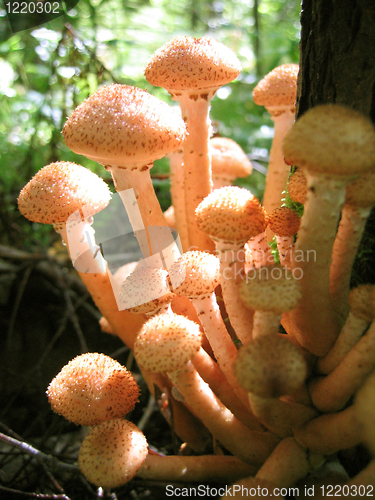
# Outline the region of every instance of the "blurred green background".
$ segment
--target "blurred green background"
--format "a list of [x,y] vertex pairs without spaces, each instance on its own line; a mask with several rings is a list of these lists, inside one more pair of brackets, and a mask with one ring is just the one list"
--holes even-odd
[[[42,25],[35,26],[36,14],[30,20],[34,27],[16,33],[12,32],[7,14],[8,4],[0,2],[0,180],[0,240],[3,244],[30,249],[47,247],[55,236],[52,227],[29,223],[18,213],[16,200],[20,190],[40,168],[54,161],[73,161],[87,167],[111,181],[103,167],[71,152],[65,145],[61,132],[64,123],[75,107],[99,86],[116,82],[145,88],[160,98],[172,104],[168,94],[162,89],[151,87],[143,77],[144,67],[155,50],[178,34],[213,37],[233,49],[242,63],[243,71],[235,82],[221,89],[212,101],[211,115],[216,133],[234,139],[257,163],[263,171],[273,134],[273,124],[264,108],[256,106],[252,100],[252,89],[261,78],[277,65],[290,62],[298,62],[299,24],[300,1],[296,0],[142,0],[138,1],[118,0],[80,0],[74,8],[67,11],[60,17]],[[154,182],[162,207],[166,209],[170,204],[167,160],[160,160],[152,170]],[[264,184],[264,174],[254,169],[253,174],[243,183],[261,198]]]

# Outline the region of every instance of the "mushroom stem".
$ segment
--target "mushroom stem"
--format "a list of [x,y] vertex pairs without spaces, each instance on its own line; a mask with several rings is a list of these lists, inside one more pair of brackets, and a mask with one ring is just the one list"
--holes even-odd
[[363,383],[374,368],[375,364],[375,322],[372,323],[369,329],[350,351],[337,367],[326,377],[315,379],[310,383],[310,395],[315,406],[322,411],[337,411],[344,407],[349,399]]
[[253,431],[239,421],[221,402],[213,393],[209,387],[199,376],[190,362],[184,368],[168,374],[178,389],[184,397],[187,404],[196,415],[200,418],[216,439],[229,451],[245,462],[254,465],[259,465],[263,463],[277,443],[278,438],[270,433]]
[[340,412],[326,414],[313,419],[302,426],[294,428],[294,436],[298,443],[313,452],[325,455],[329,455],[341,450],[349,448],[358,444],[362,441],[362,434],[360,430],[353,406],[351,406]]
[[326,355],[339,334],[340,326],[340,319],[332,307],[329,292],[329,272],[332,249],[337,227],[340,211],[345,199],[345,192],[347,180],[322,175],[318,177],[305,171],[308,183],[308,191],[305,206],[305,210],[301,220],[301,225],[296,242],[292,265],[293,275],[299,273],[303,299],[290,314],[296,337],[300,344],[319,356]]
[[310,456],[308,450],[296,442],[295,438],[291,437],[287,437],[279,443],[257,473],[255,477],[259,479],[267,480],[275,484],[279,487],[285,488],[294,484],[299,480],[307,476],[312,468],[322,464],[324,457]]
[[187,481],[202,482],[214,481],[225,482],[229,482],[255,474],[256,467],[245,463],[236,457],[223,455],[181,456],[162,456],[149,453],[136,475],[144,479],[172,482],[176,481],[189,482]]
[[341,218],[334,244],[332,254],[332,260],[329,279],[330,283],[329,288],[332,305],[337,313],[346,318],[349,310],[348,299],[350,287],[351,270],[354,262],[367,219],[372,208],[366,208],[345,204],[341,213]]
[[184,252],[188,250],[189,244],[186,221],[185,212],[184,174],[183,161],[183,151],[180,149],[173,152],[168,155],[170,163],[170,181],[171,185],[170,189],[172,204],[174,210],[175,225],[180,237],[181,245]]
[[186,124],[186,128],[188,133],[183,146],[183,164],[184,172],[185,212],[189,243],[189,250],[213,250],[213,244],[210,238],[198,228],[195,217],[195,210],[200,203],[212,190],[211,158],[209,145],[209,141],[211,133],[211,122],[209,117],[210,99],[214,94],[216,89],[209,89],[204,91],[204,98],[195,96],[194,99],[190,97],[191,92],[182,92],[178,99],[181,109],[182,116]]

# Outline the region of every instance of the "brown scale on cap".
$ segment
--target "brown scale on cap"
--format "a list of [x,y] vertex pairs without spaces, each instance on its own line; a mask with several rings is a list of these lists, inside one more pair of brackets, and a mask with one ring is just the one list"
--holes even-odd
[[[145,314],[155,312],[164,306],[170,303],[173,299],[174,295],[169,288],[169,281],[168,272],[164,269],[160,268],[142,267],[138,267],[128,276],[121,286],[120,297],[121,302],[125,305],[128,297],[135,299],[140,304],[126,309],[131,312],[140,314],[145,313]],[[157,297],[151,300],[147,300],[151,295]]]
[[288,191],[291,199],[296,202],[303,204],[305,203],[305,201],[307,190],[307,183],[306,178],[301,169],[297,169],[290,178],[288,186]]
[[298,231],[300,224],[300,218],[297,212],[292,209],[288,207],[281,207],[276,209],[269,215],[269,219],[268,224],[270,228],[276,235],[284,237],[289,236],[294,236]]
[[21,191],[18,200],[18,206],[21,213],[28,219],[34,222],[49,224],[65,223],[75,211],[85,208],[85,217],[93,215],[106,207],[110,200],[111,194],[107,185],[102,179],[88,169],[76,164],[68,162],[56,162],[43,167],[26,185]]
[[122,417],[131,411],[138,400],[139,388],[132,374],[122,365],[108,356],[98,353],[86,353],[75,358],[68,363],[51,382],[47,390],[47,396],[53,410],[63,416],[70,421],[80,425],[95,425],[110,419]]
[[324,104],[311,109],[301,117],[291,129],[284,141],[284,156],[287,164],[306,168],[312,172],[318,172],[328,175],[354,175],[373,170],[375,151],[374,127],[370,120],[359,112],[338,104]]
[[197,353],[201,346],[201,334],[199,325],[181,315],[174,314],[160,314],[149,319],[143,326],[135,342],[134,349],[134,353],[137,360],[142,367],[149,371],[156,372],[169,372],[177,370],[186,364]]
[[195,90],[202,90],[200,97],[204,97],[204,89],[218,88],[223,85],[230,82],[236,78],[241,70],[240,64],[235,54],[227,47],[211,38],[194,38],[186,36],[177,36],[154,53],[145,70],[145,76],[148,82],[153,85],[163,87],[173,94],[177,94],[177,90],[191,90],[193,95]]
[[267,217],[265,212],[258,199],[253,196],[248,190],[233,186],[229,186],[214,191],[203,200],[201,204],[197,207],[196,214],[197,222],[199,228],[213,239],[218,239],[230,242],[245,242],[265,230],[267,223]]
[[260,268],[256,270],[249,272],[239,284],[239,293],[246,306],[254,310],[272,311],[276,314],[281,314],[294,308],[302,298],[301,290],[299,280],[295,279],[290,271],[277,264],[264,268]]
[[130,86],[114,84],[99,89],[74,110],[64,126],[63,133],[67,146],[78,154],[82,154],[91,159],[105,165],[125,167],[129,164],[134,168],[148,169],[147,165],[180,147],[185,137],[185,127],[180,115],[172,108],[164,102],[143,90]]
[[176,263],[171,267],[170,272],[171,279],[174,275],[176,278],[183,272],[185,276],[183,283],[173,290],[176,294],[192,298],[197,298],[211,294],[218,285],[220,281],[220,263],[217,257],[208,253],[196,251],[189,251],[184,253]]
[[88,481],[99,487],[108,488],[116,488],[128,482],[135,476],[148,455],[147,440],[141,431],[131,422],[121,419],[115,419],[103,423],[92,428],[82,443],[79,453],[78,462],[79,468]]
[[307,367],[305,359],[296,348],[287,340],[282,337],[274,337],[271,342],[269,336],[262,336],[257,338],[250,344],[241,348],[234,366],[236,376],[241,385],[248,391],[263,397],[278,397],[284,395],[291,394],[302,386],[307,376]]
[[281,106],[294,106],[296,101],[297,79],[299,68],[298,64],[285,64],[274,69],[263,78],[256,86],[253,91],[253,100],[257,105],[261,105],[267,108]]

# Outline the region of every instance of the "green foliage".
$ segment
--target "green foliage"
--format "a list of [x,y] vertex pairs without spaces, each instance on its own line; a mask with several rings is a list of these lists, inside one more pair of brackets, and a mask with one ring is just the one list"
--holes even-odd
[[[41,26],[13,34],[10,29],[5,9],[0,8],[0,92],[1,96],[0,119],[0,196],[3,201],[0,213],[2,240],[7,243],[23,245],[26,239],[19,234],[27,235],[27,244],[31,244],[30,233],[44,240],[46,228],[21,229],[28,224],[16,210],[16,201],[19,191],[40,168],[53,161],[73,161],[89,168],[109,180],[110,176],[101,166],[71,152],[64,143],[61,132],[64,122],[76,106],[101,85],[117,82],[146,88],[156,96],[171,103],[169,96],[164,90],[150,86],[144,79],[143,70],[153,51],[178,34],[186,34],[198,37],[206,35],[214,37],[233,49],[241,60],[243,71],[237,81],[221,90],[212,102],[212,116],[217,134],[234,138],[248,154],[266,157],[272,138],[273,125],[266,111],[252,103],[252,89],[261,77],[279,64],[298,61],[299,15],[300,3],[296,0],[261,0],[257,11],[252,3],[245,0],[198,1],[192,0],[80,0],[75,7],[62,16]],[[162,176],[169,171],[166,160],[157,163],[152,171],[156,178],[155,183],[163,208],[167,208],[169,201],[168,180]],[[248,180],[238,183],[250,187],[256,196],[261,197],[264,185],[264,175],[255,170]]]

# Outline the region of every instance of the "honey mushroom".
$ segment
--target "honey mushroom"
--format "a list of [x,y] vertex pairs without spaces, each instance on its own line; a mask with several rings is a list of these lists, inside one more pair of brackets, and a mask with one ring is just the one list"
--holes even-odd
[[165,88],[171,95],[173,100],[179,101],[182,117],[186,124],[187,135],[183,145],[184,185],[186,210],[185,214],[188,231],[189,243],[189,249],[204,250],[212,250],[212,244],[209,238],[199,231],[195,219],[195,210],[198,205],[212,190],[212,179],[209,143],[211,128],[209,115],[210,101],[220,87],[234,80],[242,70],[236,55],[227,47],[213,39],[207,37],[199,38],[194,38],[186,36],[177,36],[163,46],[154,53],[145,70],[145,76],[148,82],[153,85]]

